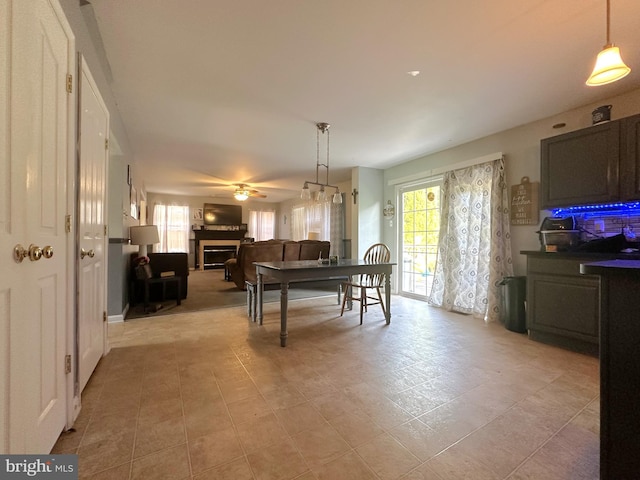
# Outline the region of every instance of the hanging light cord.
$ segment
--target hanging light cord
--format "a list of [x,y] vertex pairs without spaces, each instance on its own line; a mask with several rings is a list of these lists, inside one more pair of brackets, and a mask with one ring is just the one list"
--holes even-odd
[[612,46],[610,40],[610,0],[607,0],[606,3],[606,44],[604,48],[608,48]]

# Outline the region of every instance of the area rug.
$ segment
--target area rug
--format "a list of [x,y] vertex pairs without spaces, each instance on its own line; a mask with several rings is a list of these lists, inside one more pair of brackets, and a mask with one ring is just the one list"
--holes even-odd
[[[176,300],[169,300],[159,303],[154,303],[155,312],[145,313],[142,303],[130,308],[126,316],[126,320],[172,314],[177,314],[235,306],[246,306],[246,291],[238,289],[235,284],[224,280],[224,271],[220,269],[190,271],[188,279],[188,293],[187,298],[182,300],[181,305],[176,305]],[[289,300],[317,297],[331,295],[337,295],[336,286],[324,286],[320,284],[298,284],[289,289]],[[280,291],[280,288],[264,291],[264,303],[280,301]]]

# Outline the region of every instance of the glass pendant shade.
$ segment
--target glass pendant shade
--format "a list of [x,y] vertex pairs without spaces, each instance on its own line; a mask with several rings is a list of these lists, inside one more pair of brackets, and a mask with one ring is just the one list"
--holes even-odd
[[334,204],[342,204],[342,196],[340,192],[336,192],[333,196],[333,200],[332,198]]
[[317,192],[317,200],[318,202],[322,202],[326,201],[326,193],[324,189],[324,187],[321,187],[320,191]]
[[592,73],[585,83],[590,86],[596,86],[603,85],[614,82],[624,77],[629,74],[631,70],[623,61],[620,55],[619,48],[612,45],[607,45],[597,56],[596,64]]
[[310,190],[307,184],[305,184],[301,192],[301,199],[304,200],[310,200],[311,198]]

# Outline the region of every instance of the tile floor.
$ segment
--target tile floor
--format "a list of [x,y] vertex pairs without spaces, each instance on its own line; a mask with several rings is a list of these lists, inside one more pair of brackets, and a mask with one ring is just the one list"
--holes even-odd
[[341,318],[334,297],[291,302],[289,310],[289,345],[285,348],[279,347],[279,304],[265,304],[265,323],[262,327],[247,321],[245,309],[238,307],[136,320],[110,326],[111,351],[101,362],[82,395],[83,407],[73,432],[63,433],[54,449],[54,453],[78,453],[81,479],[223,479],[227,480],[488,479],[597,479],[599,466],[599,433],[598,360],[538,343],[498,325],[428,307],[425,303],[394,296],[392,325],[387,326],[378,307],[367,313],[361,327],[355,310]]

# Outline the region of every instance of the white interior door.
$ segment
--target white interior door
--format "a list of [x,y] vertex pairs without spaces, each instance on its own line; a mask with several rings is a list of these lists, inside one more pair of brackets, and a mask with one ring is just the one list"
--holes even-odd
[[[69,292],[73,290],[73,278],[70,274],[68,253],[74,238],[65,228],[68,205],[68,174],[74,148],[69,136],[74,102],[66,87],[67,75],[72,69],[74,43],[71,30],[56,0],[0,0],[0,63],[2,67],[0,109],[1,142],[0,247],[4,251],[0,279],[0,426],[0,450],[5,453],[48,453],[66,424],[68,379],[65,365],[72,314]],[[13,256],[15,245],[21,245],[33,254],[20,261]]]
[[79,210],[78,220],[79,244],[78,322],[77,329],[79,357],[79,388],[82,392],[104,351],[107,324],[104,320],[106,315],[106,244],[105,220],[106,196],[106,172],[108,148],[109,114],[83,57],[79,60],[79,176],[78,180]]

